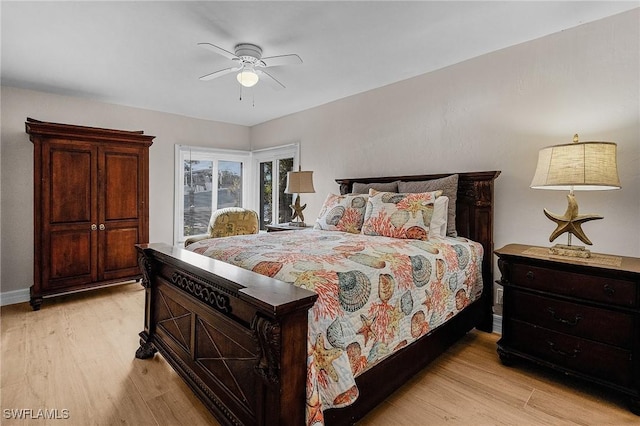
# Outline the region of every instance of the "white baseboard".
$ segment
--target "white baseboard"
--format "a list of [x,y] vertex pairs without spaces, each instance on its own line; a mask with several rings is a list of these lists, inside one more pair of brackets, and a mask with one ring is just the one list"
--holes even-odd
[[17,303],[28,302],[30,298],[29,288],[24,288],[20,290],[7,291],[0,293],[0,306],[13,305]]
[[30,288],[25,288],[25,289],[3,292],[0,293],[0,306],[10,305],[19,303],[28,302],[30,299]]
[[501,336],[502,332],[502,316],[494,314],[493,317],[493,333],[500,334]]

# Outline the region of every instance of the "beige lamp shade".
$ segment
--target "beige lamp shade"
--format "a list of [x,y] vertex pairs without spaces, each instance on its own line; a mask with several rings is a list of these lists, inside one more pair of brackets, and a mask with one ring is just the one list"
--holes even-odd
[[558,145],[544,148],[539,151],[538,161],[536,171],[531,184],[531,188],[538,189],[565,190],[606,190],[617,189],[621,188],[617,168],[616,152],[617,144],[610,142],[577,142],[577,135],[574,135],[574,143]]
[[287,185],[284,192],[288,194],[315,193],[315,190],[313,184],[313,171],[291,171],[287,173]]

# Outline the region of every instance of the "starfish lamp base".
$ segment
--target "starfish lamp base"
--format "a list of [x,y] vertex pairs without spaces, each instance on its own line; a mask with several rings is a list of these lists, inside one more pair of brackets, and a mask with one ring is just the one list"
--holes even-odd
[[583,246],[577,246],[561,244],[557,244],[549,248],[549,254],[559,256],[573,257],[580,258],[591,258],[591,252]]
[[303,211],[306,207],[306,204],[300,206],[300,198],[299,193],[295,200],[294,204],[290,205],[293,213],[291,219],[292,219],[289,225],[295,227],[306,227],[304,220],[304,216]]
[[562,256],[584,258],[588,258],[592,255],[589,250],[586,250],[584,246],[572,246],[571,241],[572,235],[575,235],[579,240],[588,245],[593,245],[582,229],[582,224],[586,222],[603,218],[602,216],[592,214],[580,215],[578,212],[578,205],[572,190],[567,196],[568,201],[568,205],[567,209],[563,215],[554,214],[544,208],[544,214],[551,220],[558,225],[549,238],[550,242],[554,241],[557,237],[565,233],[568,233],[568,245],[559,244],[550,248],[550,254]]

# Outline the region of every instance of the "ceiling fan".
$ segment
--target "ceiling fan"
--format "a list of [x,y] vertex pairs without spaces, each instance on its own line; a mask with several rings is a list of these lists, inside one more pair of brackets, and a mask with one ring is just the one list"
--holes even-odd
[[237,66],[216,71],[205,75],[199,78],[202,81],[208,81],[225,75],[230,73],[237,72],[237,79],[240,84],[245,87],[253,87],[260,79],[277,90],[285,89],[285,85],[264,70],[266,68],[279,66],[300,64],[304,61],[296,54],[291,54],[266,57],[262,57],[262,50],[259,46],[248,43],[242,43],[235,46],[233,53],[210,43],[198,43],[198,45],[231,60],[236,62]]

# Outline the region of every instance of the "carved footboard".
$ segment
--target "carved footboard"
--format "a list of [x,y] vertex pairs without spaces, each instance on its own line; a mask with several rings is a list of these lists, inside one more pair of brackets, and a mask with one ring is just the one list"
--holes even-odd
[[304,424],[306,369],[307,312],[318,297],[315,293],[245,270],[164,244],[137,245],[146,294],[145,324],[136,358],[149,358],[158,350],[163,356],[221,422],[231,425],[259,424],[297,425]]

